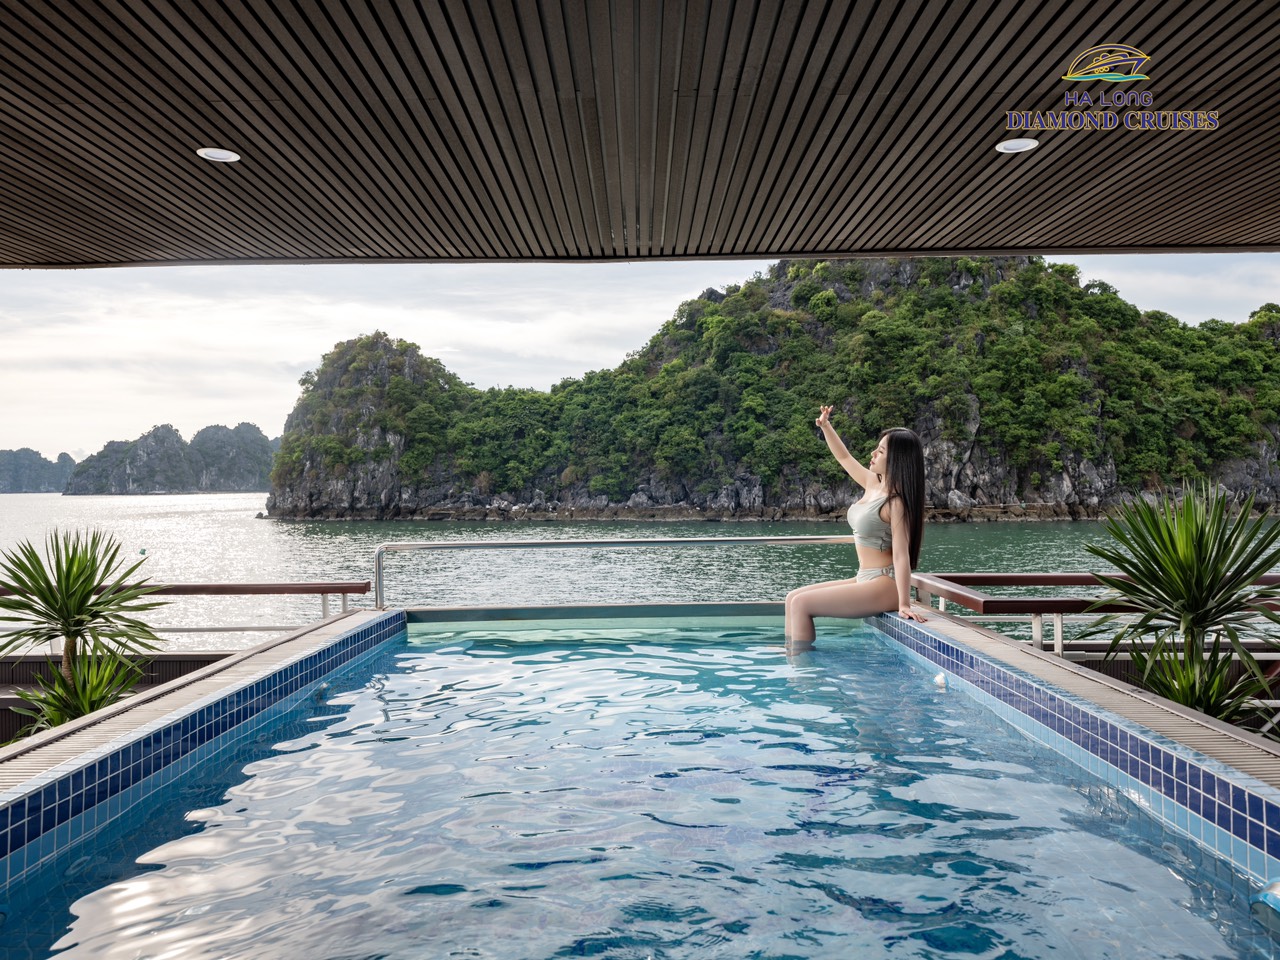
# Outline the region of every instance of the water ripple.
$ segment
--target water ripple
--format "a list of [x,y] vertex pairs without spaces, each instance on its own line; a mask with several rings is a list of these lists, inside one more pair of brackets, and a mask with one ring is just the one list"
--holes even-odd
[[1155,825],[1126,801],[992,719],[965,697],[938,695],[929,674],[868,632],[858,632],[792,662],[771,644],[658,644],[651,635],[567,650],[549,642],[451,637],[438,647],[408,642],[332,682],[321,702],[308,701],[173,792],[162,816],[128,822],[69,859],[48,889],[63,899],[23,915],[49,915],[47,941],[60,956],[112,959],[142,955],[335,958],[344,956],[534,958],[589,955],[607,958],[1045,956],[1126,957],[1252,955],[1252,923],[1195,849]]

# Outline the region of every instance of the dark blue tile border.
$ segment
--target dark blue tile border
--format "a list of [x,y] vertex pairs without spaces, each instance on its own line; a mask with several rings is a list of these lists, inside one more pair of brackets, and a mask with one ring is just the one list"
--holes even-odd
[[1155,816],[1201,843],[1260,884],[1280,876],[1280,791],[1213,759],[1030,676],[968,650],[909,621],[885,615],[873,621],[878,628],[922,660],[939,667],[1006,720],[1149,807]]
[[179,773],[184,761],[206,744],[402,632],[407,621],[403,612],[397,611],[340,636],[322,648],[259,679],[248,682],[244,687],[223,692],[215,701],[201,701],[157,729],[144,727],[130,735],[131,739],[109,745],[105,756],[92,751],[76,769],[67,771],[50,782],[34,781],[0,795],[0,890],[21,879],[23,875],[129,807],[123,800],[134,790],[139,794],[131,800],[142,799],[141,784],[157,774]]

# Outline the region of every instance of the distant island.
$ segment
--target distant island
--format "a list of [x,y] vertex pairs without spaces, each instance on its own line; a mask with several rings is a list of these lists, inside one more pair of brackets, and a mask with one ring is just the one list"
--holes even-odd
[[459,519],[680,518],[731,519],[839,518],[856,493],[825,447],[812,422],[821,404],[835,404],[834,423],[856,454],[865,455],[882,429],[903,424],[919,432],[926,445],[928,502],[935,517],[1093,517],[1120,500],[1205,478],[1263,505],[1280,503],[1280,305],[1266,303],[1241,324],[1212,320],[1193,328],[1160,311],[1140,311],[1101,281],[1081,284],[1076,267],[1032,257],[781,262],[743,282],[684,302],[644,347],[614,368],[563,381],[547,392],[516,388],[475,390],[412,343],[378,332],[338,344],[303,381],[272,470],[268,515],[283,518]]
[[270,442],[257,426],[242,422],[234,428],[218,425],[203,428],[187,443],[176,429],[168,424],[158,425],[134,441],[111,441],[99,452],[76,464],[62,490],[67,495],[113,494],[122,495],[213,492],[250,492],[268,490],[272,459],[279,442]]
[[65,452],[60,454],[55,461],[49,461],[30,447],[14,450],[0,450],[0,493],[39,493],[62,492],[76,464],[73,458]]

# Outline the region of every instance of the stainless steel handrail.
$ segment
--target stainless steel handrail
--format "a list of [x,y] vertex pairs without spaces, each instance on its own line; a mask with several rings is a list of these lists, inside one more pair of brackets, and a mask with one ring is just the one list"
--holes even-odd
[[386,553],[400,552],[446,550],[529,549],[622,548],[652,546],[687,547],[749,545],[853,544],[853,536],[787,536],[651,538],[582,540],[569,539],[561,540],[423,541],[380,544],[375,551],[374,589],[376,609],[385,609],[383,563]]
[[[239,583],[161,583],[147,581],[154,591],[150,596],[319,596],[321,603],[321,620],[328,620],[331,614],[330,594],[340,597],[341,614],[347,614],[351,608],[349,596],[367,594],[370,589],[370,581],[243,582]],[[150,623],[157,635],[275,632],[286,632],[300,629],[305,624],[234,624],[218,626],[199,625],[195,627]],[[11,620],[11,626],[18,627],[34,625],[27,621]],[[10,595],[12,592],[0,587],[0,595]]]

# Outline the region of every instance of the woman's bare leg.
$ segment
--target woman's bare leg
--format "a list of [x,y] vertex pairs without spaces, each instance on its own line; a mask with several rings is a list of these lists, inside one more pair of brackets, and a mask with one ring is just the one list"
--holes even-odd
[[898,606],[897,585],[891,577],[883,576],[867,581],[847,580],[816,584],[793,591],[787,595],[785,607],[785,635],[789,642],[800,644],[812,643],[816,635],[813,617],[861,618],[895,610]]
[[789,592],[786,596],[784,606],[784,634],[789,640],[792,636],[794,626],[796,622],[795,605],[796,601],[801,595],[842,585],[851,585],[857,583],[856,577],[842,580],[829,581],[803,586]]

